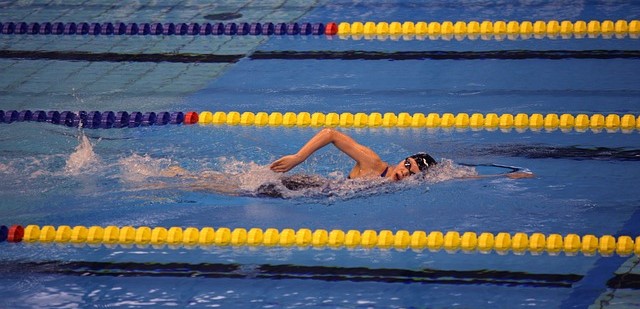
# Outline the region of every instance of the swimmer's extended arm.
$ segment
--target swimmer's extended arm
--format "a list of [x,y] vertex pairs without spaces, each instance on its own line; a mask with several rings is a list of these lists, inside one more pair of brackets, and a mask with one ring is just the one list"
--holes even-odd
[[530,172],[523,172],[517,171],[519,172],[512,172],[504,174],[479,175],[471,176],[467,176],[463,178],[476,179],[485,178],[506,177],[512,179],[532,178],[536,177],[534,176],[536,175]]
[[533,173],[527,169],[519,167],[503,165],[495,164],[473,164],[459,163],[460,165],[473,167],[484,166],[502,168],[511,170],[505,173],[493,174],[481,174],[473,176],[466,176],[462,178],[476,179],[483,178],[506,177],[511,179],[515,179],[530,178],[536,177],[534,173]]
[[369,165],[381,161],[378,155],[370,149],[358,143],[350,137],[333,129],[327,128],[322,130],[313,137],[295,154],[282,157],[271,164],[270,169],[276,172],[285,172],[290,170],[307,159],[312,154],[319,149],[331,143],[335,145],[340,150],[356,161],[359,165]]

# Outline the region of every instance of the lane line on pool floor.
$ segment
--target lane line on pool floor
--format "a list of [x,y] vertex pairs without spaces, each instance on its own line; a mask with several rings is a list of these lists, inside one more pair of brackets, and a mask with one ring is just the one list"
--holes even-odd
[[539,59],[553,60],[570,59],[636,59],[640,58],[640,51],[636,50],[502,50],[480,51],[400,51],[387,52],[358,50],[334,51],[300,51],[256,51],[248,57],[252,60],[393,60],[397,61],[404,60],[516,60]]
[[640,59],[640,51],[636,50],[507,50],[473,51],[399,51],[388,52],[359,50],[329,51],[331,50],[305,51],[284,50],[272,51],[256,51],[249,55],[239,54],[166,53],[122,53],[78,51],[68,51],[0,50],[0,59],[45,60],[74,61],[103,62],[149,62],[158,63],[162,62],[177,63],[234,63],[246,57],[252,60],[391,60],[399,61],[404,60],[514,60],[541,59],[551,60],[572,59]]
[[292,279],[315,280],[336,282],[340,281],[363,282],[471,285],[483,285],[518,286],[552,288],[570,288],[584,277],[574,274],[547,274],[485,269],[479,270],[445,270],[429,269],[413,270],[409,269],[353,267],[323,266],[257,264],[250,265],[214,263],[183,263],[179,262],[169,263],[66,261],[45,261],[43,262],[14,262],[0,263],[0,268],[5,270],[14,269],[35,273],[80,276],[146,277],[174,277],[197,278],[268,279],[273,280]]

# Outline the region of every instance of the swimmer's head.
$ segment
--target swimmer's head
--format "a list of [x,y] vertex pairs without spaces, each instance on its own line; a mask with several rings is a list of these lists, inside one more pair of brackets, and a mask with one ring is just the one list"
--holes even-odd
[[423,152],[421,152],[410,156],[408,157],[414,159],[420,171],[424,172],[425,171],[429,168],[436,165],[437,163],[435,159],[428,154]]
[[427,171],[431,167],[436,165],[437,163],[431,156],[425,153],[417,153],[406,158],[398,163],[387,177],[395,181],[401,180],[407,177],[420,173]]

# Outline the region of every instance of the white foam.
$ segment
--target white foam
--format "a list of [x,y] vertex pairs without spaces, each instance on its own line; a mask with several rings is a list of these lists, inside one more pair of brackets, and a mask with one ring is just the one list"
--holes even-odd
[[2,163],[0,163],[0,173],[7,174],[15,174],[15,169],[9,165]]
[[[235,165],[238,164],[245,167],[244,172],[237,174],[238,178],[240,182],[240,189],[244,191],[250,192],[254,192],[262,185],[266,183],[278,181],[282,175],[274,172],[270,170],[269,166],[262,166],[257,164],[253,162],[246,163],[238,162],[233,164]],[[225,170],[226,174],[230,172],[229,170]]]
[[460,179],[473,177],[478,175],[478,173],[474,167],[455,164],[452,160],[444,159],[432,168],[431,167],[424,176],[424,180],[430,183],[437,183],[450,180],[456,179]]
[[84,172],[89,171],[94,171],[98,169],[101,161],[99,157],[94,153],[93,146],[87,137],[82,133],[81,133],[79,137],[79,144],[76,148],[74,152],[70,155],[65,164],[64,173],[68,175],[77,175]]
[[124,181],[140,182],[145,180],[150,177],[159,177],[164,176],[163,172],[174,163],[172,160],[163,158],[153,158],[148,155],[142,155],[134,154],[130,156],[123,158],[118,161],[118,165],[121,170],[121,176]]

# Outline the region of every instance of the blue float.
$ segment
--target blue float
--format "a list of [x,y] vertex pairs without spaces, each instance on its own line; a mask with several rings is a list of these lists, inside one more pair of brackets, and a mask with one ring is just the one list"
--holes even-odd
[[31,111],[29,110],[24,110],[20,112],[18,116],[18,121],[31,121],[32,119],[32,115],[33,115]]
[[176,25],[175,30],[175,34],[178,35],[184,35],[188,33],[188,30],[189,26],[185,23],[180,23]]
[[249,34],[252,35],[261,35],[262,33],[262,25],[259,23],[252,23],[251,25],[250,23]]
[[225,29],[225,25],[222,23],[215,23],[211,25],[211,34],[214,35],[221,35],[224,33]]
[[245,35],[249,34],[250,26],[248,23],[241,23],[237,25],[237,30],[236,35]]
[[275,27],[273,23],[266,23],[262,25],[262,34],[265,35],[273,35]]
[[89,33],[89,30],[90,26],[88,23],[84,22],[77,24],[76,34],[79,35],[85,35]]
[[60,122],[60,113],[57,111],[49,111],[47,114],[47,122],[53,124],[59,124]]
[[200,26],[199,34],[202,35],[210,35],[212,30],[212,26],[210,23],[206,23]]
[[114,127],[116,128],[120,128],[127,127],[129,124],[129,114],[125,111],[120,111],[116,113]]
[[71,35],[75,34],[77,29],[77,25],[75,23],[71,22],[66,24],[65,24],[63,32],[63,34],[67,35]]
[[40,24],[39,33],[39,34],[43,35],[47,35],[51,34],[52,28],[52,27],[51,23],[48,22]]
[[200,26],[198,23],[192,23],[188,25],[187,32],[188,35],[198,35],[200,32],[201,27]]
[[154,23],[150,25],[150,34],[153,35],[159,35],[163,33],[163,27],[161,23]]
[[286,34],[291,35],[298,35],[300,32],[300,27],[298,23],[290,23],[287,25]]
[[312,24],[308,23],[303,23],[299,25],[301,26],[300,27],[299,31],[300,35],[308,35],[312,34],[313,27]]
[[171,118],[170,123],[173,124],[180,124],[184,122],[184,113],[182,112],[174,112],[172,113],[171,114]]
[[137,35],[139,30],[138,25],[135,23],[130,23],[126,26],[125,33],[125,34],[130,35]]
[[40,25],[39,23],[35,22],[29,24],[27,30],[27,34],[31,34],[32,35],[37,34],[39,33]]
[[127,28],[127,24],[121,22],[119,23],[114,24],[114,35],[122,35],[126,34]]
[[151,34],[151,25],[147,23],[144,23],[138,26],[139,29],[138,34],[141,35],[147,35]]
[[313,24],[312,29],[312,35],[324,35],[325,33],[325,28],[324,24],[320,23],[315,23],[317,24]]
[[21,23],[17,23],[14,30],[16,34],[25,34],[27,31],[28,27],[27,23],[23,22],[19,22]]
[[133,128],[131,127],[136,127],[140,126],[143,120],[143,114],[140,112],[134,112],[129,115],[129,120],[128,127]]
[[157,117],[155,112],[148,112],[143,115],[141,125],[146,126],[154,125]]
[[97,111],[92,111],[87,114],[86,127],[89,128],[97,128],[100,126],[101,118],[101,113]]
[[39,111],[34,111],[31,116],[31,121],[44,122],[48,121],[47,120],[47,113],[41,110],[37,110]]
[[115,113],[111,111],[106,111],[101,114],[100,128],[106,128],[104,129],[112,128],[115,122]]
[[87,122],[87,112],[85,111],[78,111],[77,116],[74,120],[73,123],[73,127],[78,127],[82,126],[83,128],[86,126]]
[[17,111],[13,110],[8,110],[10,111],[5,111],[4,116],[4,122],[7,123],[11,123],[18,120],[19,113]]
[[157,114],[156,125],[165,125],[167,124],[171,121],[171,117],[170,113],[166,112],[161,112]]
[[102,25],[98,23],[92,23],[89,25],[89,29],[88,34],[93,35],[97,35],[101,33]]
[[68,111],[62,111],[64,112],[60,113],[60,124],[63,125],[70,127],[74,126],[74,123],[76,118],[76,114],[72,112]]
[[101,29],[100,34],[105,35],[110,35],[114,34],[114,27],[112,23],[106,23],[104,24],[103,24]]
[[227,35],[235,35],[237,32],[237,25],[234,23],[227,23],[224,28],[224,34]]
[[1,29],[2,34],[13,34],[15,30],[15,25],[13,22],[9,22],[9,23],[2,24],[2,31]]
[[165,23],[163,26],[162,34],[165,35],[174,35],[176,31],[175,25],[172,23]]
[[65,27],[63,23],[59,22],[56,22],[52,24],[52,28],[51,33],[55,35],[59,35],[64,34],[64,29]]
[[8,236],[8,230],[9,230],[7,226],[3,225],[1,226],[0,227],[0,242],[3,242],[7,240]]
[[287,24],[283,23],[277,23],[276,25],[275,23],[274,34],[277,35],[285,35],[287,32]]

